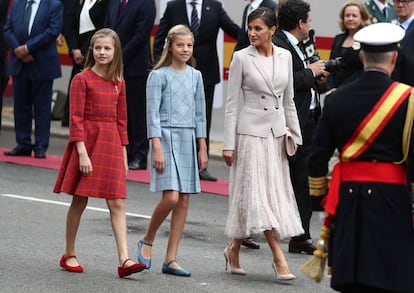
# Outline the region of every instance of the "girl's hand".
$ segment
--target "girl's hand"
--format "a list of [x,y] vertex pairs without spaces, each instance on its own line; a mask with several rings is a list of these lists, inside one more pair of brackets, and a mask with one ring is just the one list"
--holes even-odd
[[79,169],[82,174],[86,176],[92,175],[91,174],[93,170],[91,161],[89,156],[84,142],[83,141],[79,141],[75,143],[79,158]]
[[226,165],[231,167],[235,159],[235,151],[233,150],[223,150],[222,152],[222,156],[225,161]]
[[155,168],[158,173],[163,173],[163,172],[165,168],[165,160],[164,155],[162,149],[161,142],[159,137],[155,137],[151,139],[153,154],[153,160],[152,164],[153,168]]
[[92,166],[91,161],[87,153],[83,153],[79,155],[79,168],[81,173],[85,176],[90,176],[93,170]]
[[208,163],[208,157],[206,149],[200,149],[198,153],[198,157],[199,171],[200,172],[206,169],[207,169]]
[[127,153],[126,146],[123,146],[123,152],[124,164],[125,172],[125,176],[127,176],[129,171],[128,162]]
[[159,173],[163,173],[165,168],[165,162],[164,155],[162,151],[162,148],[160,147],[161,148],[153,149],[153,166],[156,170]]

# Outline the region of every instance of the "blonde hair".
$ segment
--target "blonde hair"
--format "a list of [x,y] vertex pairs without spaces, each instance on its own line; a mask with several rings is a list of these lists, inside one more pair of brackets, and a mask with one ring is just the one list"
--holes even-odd
[[[177,37],[178,36],[184,36],[191,35],[193,43],[194,45],[194,37],[191,31],[187,26],[183,25],[179,24],[181,25],[176,25],[172,27],[169,31],[167,35],[165,44],[160,58],[158,62],[154,67],[154,70],[164,66],[168,66],[171,65],[172,61],[172,55],[170,51],[170,49],[172,45]],[[196,62],[193,56],[191,56],[191,58],[186,63],[190,65],[195,68]]]
[[364,27],[370,24],[370,17],[369,13],[365,7],[361,2],[357,1],[347,1],[342,7],[339,14],[340,19],[339,24],[339,26],[342,32],[347,32],[344,22],[345,9],[350,6],[354,6],[358,7],[361,16],[361,20],[362,20],[360,28]]
[[111,29],[107,28],[103,28],[94,33],[95,34],[91,37],[90,44],[86,59],[84,66],[84,69],[91,69],[95,64],[95,60],[93,54],[93,48],[95,43],[97,39],[109,37],[113,40],[114,50],[114,54],[112,62],[110,63],[106,74],[105,79],[116,81],[123,81],[123,70],[122,53],[122,49],[120,40],[116,32]]

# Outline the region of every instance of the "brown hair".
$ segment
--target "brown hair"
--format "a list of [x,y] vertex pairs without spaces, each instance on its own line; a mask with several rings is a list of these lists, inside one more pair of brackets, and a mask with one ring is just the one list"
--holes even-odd
[[90,44],[85,63],[84,69],[91,69],[95,64],[95,60],[93,54],[93,48],[95,43],[97,39],[102,38],[108,37],[112,39],[114,47],[114,54],[112,62],[110,63],[106,74],[105,79],[116,81],[123,81],[123,70],[122,53],[122,49],[120,40],[116,32],[111,29],[107,28],[103,28],[94,33],[95,34],[91,37]]
[[[181,25],[176,25],[171,28],[168,33],[166,39],[165,43],[160,59],[157,64],[153,67],[154,70],[164,66],[168,66],[171,65],[172,61],[172,56],[169,49],[170,49],[177,36],[180,36],[191,35],[194,44],[194,37],[191,31],[187,26],[183,25],[179,24]],[[187,62],[187,64],[192,65],[190,66],[195,67],[196,63],[194,58],[192,55],[191,57]]]
[[347,32],[347,30],[345,27],[344,21],[345,9],[350,6],[357,6],[360,12],[362,21],[361,26],[360,28],[364,27],[370,24],[370,16],[367,10],[363,4],[361,2],[357,1],[347,1],[342,7],[339,13],[339,19],[340,17],[339,26],[342,32]]

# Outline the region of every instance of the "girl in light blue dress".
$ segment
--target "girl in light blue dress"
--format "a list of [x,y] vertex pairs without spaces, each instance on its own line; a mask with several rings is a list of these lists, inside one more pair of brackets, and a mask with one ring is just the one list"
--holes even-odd
[[145,263],[148,270],[151,266],[151,255],[152,245],[157,231],[168,215],[172,212],[168,245],[165,261],[162,267],[163,273],[181,276],[191,276],[190,272],[182,269],[176,260],[177,252],[186,219],[189,202],[189,193],[200,193],[199,171],[206,169],[208,160],[206,144],[206,131],[205,102],[202,77],[200,72],[193,68],[195,61],[192,56],[194,39],[190,30],[185,25],[178,25],[171,28],[168,34],[163,52],[160,60],[148,77],[147,86],[147,127],[151,153],[151,175],[150,190],[154,192],[162,191],[162,198],[154,209],[148,228],[143,238],[138,241],[138,259],[140,263]]

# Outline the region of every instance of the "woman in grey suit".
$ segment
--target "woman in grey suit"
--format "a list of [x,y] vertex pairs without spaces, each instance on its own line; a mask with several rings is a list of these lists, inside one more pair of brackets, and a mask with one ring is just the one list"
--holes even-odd
[[[293,149],[302,143],[299,123],[293,97],[292,57],[287,50],[274,46],[271,41],[277,26],[277,18],[273,10],[266,8],[257,8],[248,17],[248,32],[251,45],[235,53],[231,62],[225,116],[225,129],[223,155],[227,165],[231,166],[230,181],[229,211],[226,227],[226,234],[233,239],[224,251],[224,256],[233,274],[246,274],[239,264],[239,251],[242,240],[254,233],[263,232],[272,252],[272,265],[278,281],[292,280],[296,277],[291,273],[279,243],[280,239],[286,238],[303,233],[301,222],[290,178],[286,142],[289,141]],[[243,97],[243,106],[239,114],[237,108],[240,97]]]

